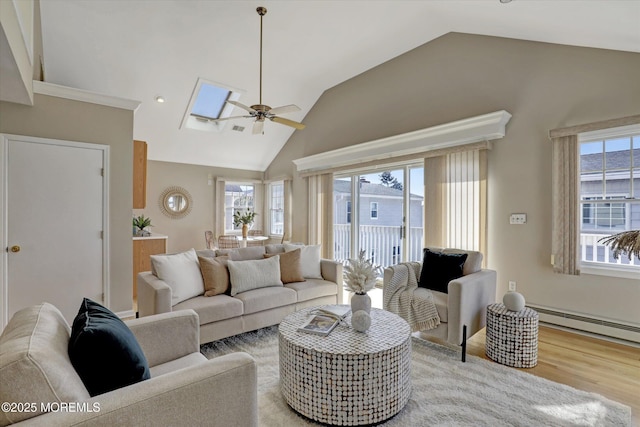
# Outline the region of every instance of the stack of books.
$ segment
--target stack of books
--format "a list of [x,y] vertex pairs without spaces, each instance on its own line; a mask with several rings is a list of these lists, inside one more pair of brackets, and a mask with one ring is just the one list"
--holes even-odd
[[327,335],[350,313],[351,309],[349,305],[326,305],[313,310],[307,322],[297,330],[304,332],[325,336]]

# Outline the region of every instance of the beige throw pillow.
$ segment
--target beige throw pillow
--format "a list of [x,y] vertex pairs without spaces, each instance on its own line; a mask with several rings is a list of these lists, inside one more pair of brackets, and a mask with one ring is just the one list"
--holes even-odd
[[269,259],[237,261],[229,260],[228,264],[231,286],[231,296],[235,296],[236,294],[259,288],[275,286],[283,286],[280,276],[279,258],[276,256]]
[[214,257],[216,258],[204,257],[198,257],[200,267],[204,282],[204,287],[205,291],[204,296],[208,297],[225,293],[228,289],[230,285],[228,268],[227,263],[229,258],[226,256]]
[[305,281],[301,268],[301,249],[297,249],[290,252],[285,252],[277,254],[264,254],[264,258],[269,258],[275,256],[280,256],[280,268],[281,280],[284,284],[288,283],[301,282]]

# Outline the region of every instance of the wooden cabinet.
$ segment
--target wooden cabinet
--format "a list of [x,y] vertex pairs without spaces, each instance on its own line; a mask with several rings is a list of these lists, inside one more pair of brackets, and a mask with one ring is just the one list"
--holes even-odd
[[133,237],[133,297],[137,299],[137,276],[138,272],[151,271],[150,255],[161,254],[166,253],[166,244],[167,236],[153,235],[150,237]]
[[144,209],[146,206],[146,185],[147,163],[147,142],[135,140],[133,142],[133,209]]

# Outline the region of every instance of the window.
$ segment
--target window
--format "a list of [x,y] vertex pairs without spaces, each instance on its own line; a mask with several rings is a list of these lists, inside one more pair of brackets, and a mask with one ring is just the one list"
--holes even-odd
[[377,219],[378,217],[378,203],[376,202],[370,202],[370,218],[373,219]]
[[269,210],[270,214],[269,223],[269,233],[272,235],[283,235],[284,229],[284,183],[280,181],[269,184]]
[[333,188],[333,204],[335,208],[333,222],[333,257],[340,262],[349,259],[365,249],[366,257],[376,264],[386,267],[402,261],[416,261],[422,259],[423,235],[424,168],[422,163],[407,162],[387,169],[360,169],[348,175],[334,175]]
[[245,211],[248,209],[252,211],[255,209],[254,202],[255,188],[253,184],[228,182],[225,186],[225,232],[240,230],[241,226],[236,227],[233,223],[233,215],[238,211]]
[[581,262],[587,266],[640,266],[640,260],[622,254],[616,260],[610,248],[598,242],[604,237],[623,231],[640,229],[640,129],[617,128],[580,134],[579,141],[580,190],[579,194],[580,214],[580,238]]
[[229,100],[238,100],[242,92],[227,85],[202,79],[198,79],[187,110],[182,122],[181,128],[185,128],[206,131],[222,131],[227,121],[216,122],[212,120],[231,116],[234,106],[226,102]]

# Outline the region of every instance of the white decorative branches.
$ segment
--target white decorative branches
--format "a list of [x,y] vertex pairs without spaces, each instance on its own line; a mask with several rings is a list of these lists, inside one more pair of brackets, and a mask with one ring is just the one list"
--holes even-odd
[[380,266],[375,266],[371,261],[365,258],[365,250],[361,250],[357,259],[349,259],[344,268],[344,287],[348,290],[357,294],[364,294],[374,288],[377,279],[377,275],[380,270]]

